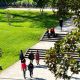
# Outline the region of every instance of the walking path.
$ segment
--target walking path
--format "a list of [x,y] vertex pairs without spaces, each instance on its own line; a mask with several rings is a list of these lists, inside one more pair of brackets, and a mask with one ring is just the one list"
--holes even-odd
[[[26,10],[24,11],[29,10],[30,12],[30,10],[34,11],[32,10],[40,11],[40,8],[7,8],[7,10]],[[53,10],[50,8],[45,8],[42,10],[47,11],[51,11]],[[57,9],[53,9],[55,11],[57,11]]]
[[[40,62],[40,66],[37,66],[35,62],[35,59],[33,63],[35,67],[34,70],[34,74],[32,79],[30,79],[29,73],[27,70],[26,75],[26,80],[55,80],[55,79],[54,75],[50,72],[46,66],[45,62],[43,62],[45,61],[41,59]],[[0,80],[24,80],[22,71],[21,70],[20,61],[17,62],[5,70],[0,73]],[[71,21],[71,19],[69,20],[67,20],[64,25],[63,30],[63,32],[61,32],[60,27],[57,27],[56,30],[57,33],[67,33],[71,31],[71,29],[75,28]],[[32,48],[47,49],[51,48],[49,47],[54,47],[54,42],[42,42],[42,41],[36,44],[37,45],[32,46]],[[79,77],[80,73],[79,75],[73,75],[73,78],[70,80],[80,80],[80,75]],[[30,60],[26,59],[27,64],[30,62],[28,61]],[[62,79],[57,79],[60,80],[64,80]]]
[[[58,25],[55,29],[55,32],[59,34],[61,33],[62,34],[66,34],[72,30],[72,29],[76,28],[72,22],[71,23],[71,19],[70,19],[66,21],[65,21],[63,26],[63,30],[62,32],[59,26]],[[56,42],[51,42],[41,41],[35,45],[30,48],[35,49],[51,49],[49,48],[54,47],[54,43]]]

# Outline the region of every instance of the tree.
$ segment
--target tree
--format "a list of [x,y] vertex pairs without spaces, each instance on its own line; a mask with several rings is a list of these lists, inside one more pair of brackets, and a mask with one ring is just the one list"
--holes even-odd
[[[80,57],[80,50],[78,44],[79,42],[80,44],[80,29],[78,28],[76,29],[72,31],[71,30],[71,34],[70,32],[66,37],[55,43],[55,44],[54,48],[51,48],[46,54],[46,60],[45,60],[48,67],[51,72],[54,73],[55,77],[56,77],[56,80],[57,80],[57,78],[63,78],[65,80],[65,79],[69,80],[72,76],[74,74],[78,74],[78,73],[80,70],[79,71],[80,64],[79,66],[80,59],[79,55]],[[68,76],[67,72],[69,72],[67,71],[72,72],[71,76]],[[76,54],[75,56],[76,53],[78,57],[75,58]]]
[[48,2],[49,6],[51,6],[53,13],[55,13],[54,9],[52,9],[56,7],[56,4],[57,0],[49,0]]
[[69,0],[69,5],[71,10],[75,12],[75,15],[77,15],[77,20],[76,18],[77,24],[77,26],[80,27],[80,0]]
[[75,11],[75,13],[77,16],[80,8],[80,0],[70,0],[70,3],[69,3],[71,10]]
[[57,0],[57,5],[58,11],[58,15],[62,17],[63,15],[64,17],[66,13],[67,15],[68,9],[68,1],[70,0]]
[[12,3],[18,1],[16,0],[0,0],[1,7],[5,7]]
[[39,6],[41,14],[43,13],[43,10],[45,6],[48,2],[48,0],[34,0],[32,1],[36,2],[38,8]]

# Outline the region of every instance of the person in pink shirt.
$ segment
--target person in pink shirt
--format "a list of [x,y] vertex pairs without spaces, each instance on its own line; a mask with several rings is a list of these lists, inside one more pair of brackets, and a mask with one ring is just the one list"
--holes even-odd
[[39,65],[40,55],[39,56],[39,52],[38,49],[35,55],[35,59],[38,66]]

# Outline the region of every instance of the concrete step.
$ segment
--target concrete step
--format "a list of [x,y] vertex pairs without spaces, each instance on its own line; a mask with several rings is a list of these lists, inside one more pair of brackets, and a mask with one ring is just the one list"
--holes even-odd
[[75,52],[65,52],[63,53],[71,56],[71,57],[80,62],[80,60],[79,53]]
[[44,41],[55,42],[62,38],[66,36],[66,34],[64,33],[56,33],[56,36],[54,38],[51,34],[49,39],[46,32],[41,39],[40,41]]
[[70,55],[73,57],[79,57],[79,55]]
[[[56,37],[51,36],[49,37],[52,38],[57,39],[65,37],[61,35],[62,36],[57,36],[59,37],[55,36]],[[47,36],[43,36],[43,38],[49,38]]]
[[39,41],[42,41],[53,42],[59,41],[57,40],[53,39],[55,40],[51,39],[53,40],[47,39],[49,40],[43,39]]
[[[40,55],[40,59],[45,59],[45,55]],[[26,55],[25,58],[28,58],[28,55]]]
[[79,53],[75,52],[76,53],[70,52],[65,52],[64,54],[75,56],[79,56]]
[[43,38],[48,39],[59,39],[64,37],[53,37],[47,38],[49,37],[45,36],[41,39],[45,39]]
[[44,59],[45,58],[45,54],[47,50],[45,49],[28,49],[25,55],[25,58],[28,58],[29,53],[31,53],[32,52],[35,56],[35,54],[37,51],[38,50],[39,51],[40,59]]
[[44,38],[41,40],[58,40],[62,38],[60,38],[56,39],[58,38]]
[[[65,37],[67,35],[58,34],[57,33],[55,37]],[[46,35],[45,33],[43,37],[47,37],[47,33]],[[50,37],[53,37],[51,34]]]

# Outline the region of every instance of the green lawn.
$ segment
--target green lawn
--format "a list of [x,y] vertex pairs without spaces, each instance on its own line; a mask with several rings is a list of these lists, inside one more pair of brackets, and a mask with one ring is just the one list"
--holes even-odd
[[[25,53],[26,49],[28,49],[29,48],[38,42],[39,42],[39,40],[45,30],[45,28],[51,27],[52,25],[55,26],[58,24],[58,21],[56,17],[54,16],[53,16],[52,12],[46,12],[42,15],[41,16],[40,12],[32,11],[9,11],[1,9],[0,10],[0,47],[2,50],[3,51],[2,56],[0,59],[0,64],[3,68],[4,69],[16,62],[18,59],[19,61],[19,51],[22,49]],[[8,21],[8,17],[10,17],[11,15],[11,18],[9,18],[9,23]],[[10,26],[9,24],[10,21]]]

